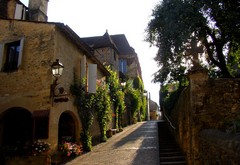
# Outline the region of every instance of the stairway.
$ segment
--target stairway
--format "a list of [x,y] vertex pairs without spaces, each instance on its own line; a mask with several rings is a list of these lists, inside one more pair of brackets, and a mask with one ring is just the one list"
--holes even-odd
[[159,145],[160,165],[187,165],[184,154],[183,153],[180,149],[173,136],[170,132],[168,128],[167,124],[165,121],[161,121],[159,122],[158,123],[158,127]]

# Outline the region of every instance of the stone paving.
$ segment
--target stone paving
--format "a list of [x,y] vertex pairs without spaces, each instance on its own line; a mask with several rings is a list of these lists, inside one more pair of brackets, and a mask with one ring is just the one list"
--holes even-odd
[[149,121],[145,122],[141,122],[124,128],[123,132],[118,133],[112,137],[105,143],[101,143],[93,147],[92,151],[82,155],[73,160],[69,162],[65,163],[65,165],[159,165],[159,161],[158,142],[157,122],[153,121]]

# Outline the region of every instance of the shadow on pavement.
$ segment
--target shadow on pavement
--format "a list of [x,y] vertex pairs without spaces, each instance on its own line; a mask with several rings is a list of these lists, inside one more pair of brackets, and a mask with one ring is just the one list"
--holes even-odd
[[122,139],[114,145],[115,149],[122,149],[127,151],[128,150],[136,150],[136,155],[133,161],[133,165],[154,165],[159,164],[158,145],[158,136],[157,121],[149,121],[147,122],[143,122],[141,126],[134,128],[135,130],[130,134]]

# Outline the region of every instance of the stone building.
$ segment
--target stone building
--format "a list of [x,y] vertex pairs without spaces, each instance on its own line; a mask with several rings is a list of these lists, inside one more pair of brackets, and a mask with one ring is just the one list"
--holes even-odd
[[[138,78],[142,79],[141,67],[139,62],[138,57],[134,49],[130,46],[126,37],[124,34],[110,35],[109,36],[108,31],[107,30],[103,36],[98,36],[82,38],[81,39],[92,48],[94,52],[94,56],[104,65],[109,66],[111,66],[111,69],[117,72],[119,77],[119,80],[122,85],[126,84],[126,81],[130,80],[134,80],[134,78]],[[122,124],[125,125],[131,124],[131,117],[130,119],[131,114],[130,109],[127,108],[125,112],[122,117]],[[112,123],[116,120],[115,116],[112,117]],[[140,118],[140,116],[137,117]]]
[[149,101],[150,115],[150,120],[158,120],[160,116],[159,115],[159,108],[158,104],[150,99]]
[[[9,146],[23,146],[27,143],[35,139],[43,139],[51,144],[51,150],[53,151],[57,149],[62,140],[69,139],[72,141],[78,142],[80,138],[81,124],[76,108],[74,105],[74,100],[69,90],[74,78],[73,76],[75,72],[78,78],[87,77],[89,89],[94,91],[94,83],[97,79],[102,81],[108,73],[104,67],[93,55],[91,50],[71,28],[61,23],[53,23],[47,22],[47,4],[48,0],[29,0],[29,9],[17,0],[0,0],[0,96],[0,147]],[[58,58],[64,67],[62,75],[58,79],[56,88],[51,88],[56,79],[52,74],[51,66]],[[97,126],[93,132],[93,137],[100,133]]]
[[119,73],[120,78],[132,79],[139,76],[142,80],[142,76],[141,69],[137,54],[134,49],[130,46],[126,37],[124,34],[110,35],[109,36],[108,31],[107,30],[103,36],[98,36],[82,38],[84,42],[86,42],[92,49],[93,47],[95,57],[99,59],[104,65],[109,65],[113,68],[112,69]]

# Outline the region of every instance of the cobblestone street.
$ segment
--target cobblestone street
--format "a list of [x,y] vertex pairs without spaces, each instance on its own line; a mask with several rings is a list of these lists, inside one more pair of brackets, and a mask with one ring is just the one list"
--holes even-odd
[[109,139],[106,143],[102,143],[94,146],[92,151],[88,153],[84,154],[69,162],[65,165],[159,165],[158,142],[157,122],[151,121],[147,122],[140,122],[136,124],[124,128],[123,132],[118,133]]

